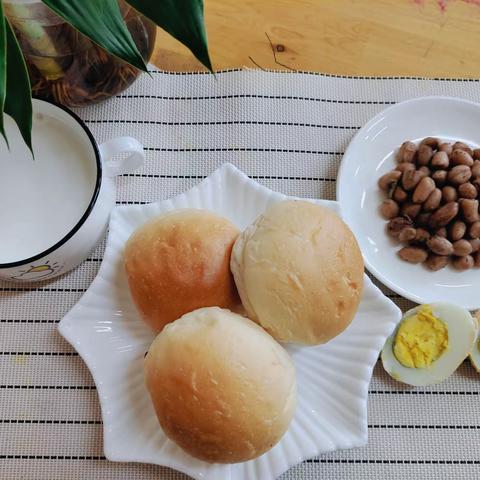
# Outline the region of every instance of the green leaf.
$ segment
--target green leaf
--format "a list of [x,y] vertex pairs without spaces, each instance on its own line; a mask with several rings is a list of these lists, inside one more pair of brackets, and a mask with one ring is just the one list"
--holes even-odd
[[4,128],[4,120],[3,115],[6,92],[6,57],[7,53],[6,34],[6,21],[4,16],[3,11],[2,1],[0,0],[0,133],[5,139],[8,146],[8,140],[5,133]]
[[141,70],[148,71],[143,58],[138,50],[122,16],[117,0],[43,0],[41,1],[75,28],[111,54],[120,58]]
[[190,49],[197,59],[208,69],[212,72],[212,67],[208,51],[207,37],[204,22],[204,17],[203,0],[127,0],[128,3]]
[[31,138],[32,122],[32,114],[31,87],[27,69],[20,47],[8,21],[5,21],[7,46],[7,67],[6,90],[6,95],[4,107],[4,112],[10,115],[17,124],[21,134],[25,142],[33,154]]

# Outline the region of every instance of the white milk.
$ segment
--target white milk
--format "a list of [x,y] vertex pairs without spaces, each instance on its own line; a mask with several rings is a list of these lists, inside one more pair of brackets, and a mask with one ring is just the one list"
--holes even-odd
[[96,164],[93,149],[81,127],[72,122],[62,121],[44,114],[35,114],[32,134],[35,158],[33,159],[21,139],[20,133],[10,118],[5,116],[6,129],[11,149],[9,153],[4,140],[0,136],[0,263],[7,263],[26,259],[42,252],[55,244],[71,231],[86,211],[94,193],[97,174]]

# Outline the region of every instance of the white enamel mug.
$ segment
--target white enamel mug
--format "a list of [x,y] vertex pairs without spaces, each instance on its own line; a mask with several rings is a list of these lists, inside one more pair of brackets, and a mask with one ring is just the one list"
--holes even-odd
[[110,213],[115,204],[115,176],[132,172],[143,164],[145,157],[143,146],[135,139],[130,137],[118,137],[98,145],[89,130],[80,118],[68,109],[42,100],[34,99],[32,136],[35,158],[32,158],[11,118],[4,116],[10,151],[5,144],[0,144],[0,278],[20,282],[43,281],[64,273],[80,264],[105,235]]

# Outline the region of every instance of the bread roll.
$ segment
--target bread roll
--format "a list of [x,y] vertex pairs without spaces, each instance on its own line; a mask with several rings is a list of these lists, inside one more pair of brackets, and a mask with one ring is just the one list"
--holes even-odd
[[145,372],[146,382],[161,426],[167,436],[194,457],[210,462],[233,463],[252,459],[264,453],[277,443],[288,427],[294,412],[296,396],[295,370],[288,354],[273,338],[252,321],[230,311],[212,307],[197,310],[166,326],[153,342],[145,359]]
[[239,233],[237,229],[230,221],[206,210],[185,209],[166,214],[151,220],[134,232],[126,244],[125,255],[125,264],[130,290],[134,301],[143,318],[157,333],[168,323],[195,309],[208,306],[219,306],[232,309],[240,303],[229,265],[232,246]]
[[249,317],[257,322],[279,341],[313,345],[326,342],[342,332],[350,323],[358,308],[363,286],[364,265],[359,247],[353,234],[344,222],[332,210],[304,201],[285,201],[273,205],[242,234],[238,238],[233,248],[231,267],[241,299]]

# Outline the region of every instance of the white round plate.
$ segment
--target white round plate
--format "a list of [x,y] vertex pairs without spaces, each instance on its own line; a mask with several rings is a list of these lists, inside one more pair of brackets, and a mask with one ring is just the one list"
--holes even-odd
[[374,276],[397,293],[417,303],[427,303],[440,300],[456,303],[472,310],[480,307],[480,269],[476,268],[463,272],[456,271],[450,266],[434,273],[422,265],[413,265],[400,260],[397,253],[401,245],[388,237],[385,230],[386,222],[379,213],[379,205],[385,197],[377,186],[378,178],[395,167],[394,153],[405,140],[416,141],[431,135],[448,141],[459,140],[475,146],[480,145],[480,105],[466,100],[446,97],[424,97],[403,102],[386,109],[368,122],[356,135],[350,144],[343,158],[338,176],[337,195],[343,217],[357,237],[368,269]]
[[[315,347],[288,347],[297,370],[298,402],[295,416],[286,434],[272,450],[252,461],[232,465],[210,464],[194,459],[166,438],[159,425],[144,382],[143,371],[143,358],[155,335],[141,320],[132,303],[123,266],[123,252],[125,243],[133,231],[150,218],[176,208],[206,208],[226,217],[243,229],[271,204],[289,198],[261,186],[227,163],[194,188],[175,198],[148,205],[117,207],[112,214],[104,259],[97,277],[80,301],[60,322],[59,331],[75,348],[89,367],[97,387],[101,405],[104,429],[104,447],[106,458],[114,461],[151,463],[170,467],[202,480],[272,480],[294,465],[323,452],[362,446],[367,442],[367,404],[368,386],[379,352],[401,316],[400,310],[365,276],[364,294],[356,317],[346,331],[326,345]],[[319,200],[312,201],[337,211],[337,203]]]

